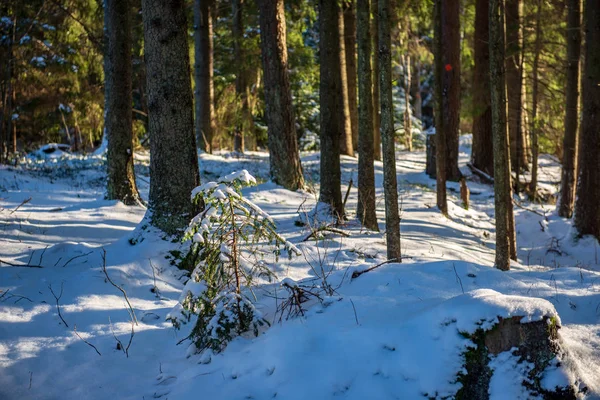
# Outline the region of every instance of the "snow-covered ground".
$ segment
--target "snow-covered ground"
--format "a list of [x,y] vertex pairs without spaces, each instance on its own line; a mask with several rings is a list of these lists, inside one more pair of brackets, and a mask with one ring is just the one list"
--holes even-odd
[[[407,259],[401,264],[387,264],[351,280],[352,273],[385,261],[384,233],[365,232],[353,218],[343,228],[350,236],[329,235],[324,239],[301,242],[311,231],[296,224],[299,215],[315,207],[316,193],[287,191],[269,182],[267,153],[199,155],[203,182],[245,168],[263,184],[243,190],[246,196],[275,218],[281,234],[301,249],[301,256],[272,265],[278,278],[307,282],[325,273],[336,292],[324,301],[306,304],[306,316],[288,319],[276,311],[286,292],[278,283],[262,285],[257,291],[258,305],[272,326],[258,336],[235,339],[222,354],[188,355],[186,336],[191,326],[176,330],[164,319],[177,301],[187,276],[172,264],[183,245],[162,239],[156,232],[135,230],[146,210],[103,199],[103,173],[100,157],[30,161],[17,168],[0,166],[0,260],[29,267],[0,266],[0,399],[198,399],[332,399],[443,398],[457,392],[456,374],[462,369],[461,354],[469,343],[458,331],[472,331],[476,323],[502,314],[515,315],[556,310],[562,322],[561,334],[593,398],[600,395],[600,256],[597,242],[589,237],[574,242],[570,221],[557,217],[552,206],[532,205],[522,199],[523,208],[515,208],[519,260],[508,273],[492,269],[494,254],[493,188],[470,180],[471,206],[467,212],[460,204],[458,185],[449,182],[449,219],[442,216],[435,207],[435,181],[424,175],[425,154],[400,152],[397,157],[398,179],[402,210],[402,250]],[[515,361],[503,353],[491,362],[499,371],[490,384],[491,399],[529,398],[529,393],[518,385]],[[546,156],[541,157],[542,186],[555,193],[561,173],[555,160]],[[318,192],[319,154],[312,152],[301,157],[308,184]],[[148,154],[136,154],[138,183],[144,198],[148,190]],[[117,348],[117,339],[127,348],[132,330],[126,299],[107,277],[126,291],[138,321],[127,354]],[[342,157],[343,194],[350,180],[357,182],[357,159]],[[378,223],[384,228],[382,165],[376,164]],[[352,218],[356,209],[357,194],[353,186],[346,208]],[[469,139],[463,136],[461,162],[468,161]]]

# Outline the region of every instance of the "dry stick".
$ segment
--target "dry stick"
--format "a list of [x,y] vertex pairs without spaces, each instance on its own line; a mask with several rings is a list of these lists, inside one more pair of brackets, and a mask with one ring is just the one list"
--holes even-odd
[[354,312],[355,320],[356,320],[356,324],[359,325],[359,321],[357,315],[356,309],[354,303],[352,299],[349,299],[353,308]]
[[64,263],[62,267],[64,268],[67,265],[72,261],[78,258],[85,257],[83,256],[87,256],[92,253],[94,252],[92,251],[90,251],[90,252],[76,256],[73,257]]
[[344,198],[343,205],[343,209],[345,209],[346,205],[350,192],[351,189],[353,185],[353,180],[351,179],[350,178],[347,191]]
[[151,291],[155,294],[156,297],[160,299],[160,292],[156,284],[156,278],[155,269],[153,264],[150,258],[149,257],[149,262],[151,266],[153,274],[153,277],[154,285]]
[[390,259],[383,262],[367,269],[360,271],[354,271],[352,274],[351,279],[355,279],[362,275],[363,274],[369,272],[382,266],[386,264],[402,261],[400,260],[404,259],[408,259],[413,258],[410,256],[400,256],[402,257]]
[[547,222],[548,220],[548,219],[545,214],[543,214],[535,210],[527,208],[521,204],[517,201],[513,199],[513,204],[522,209],[533,213],[544,218]]
[[74,327],[74,333],[85,343],[94,349],[99,356],[101,356],[101,354],[95,346],[86,340],[78,333],[76,329],[76,324]]
[[130,317],[134,321],[137,326],[138,322],[133,309],[126,293],[124,289],[112,281],[107,271],[106,266],[106,251],[103,247],[102,260],[103,258],[103,264],[102,268],[105,275],[109,283],[119,290],[123,295],[126,301],[129,308]]
[[26,204],[32,200],[32,197],[29,197],[21,202],[10,214],[11,215],[15,213],[20,207]]
[[12,263],[2,259],[0,259],[0,265],[3,264],[14,267],[18,267],[37,268],[44,268],[43,266],[39,265],[21,264]]
[[457,281],[458,282],[459,282],[463,295],[465,292],[463,286],[462,281],[458,274],[454,263],[453,262],[453,267]]
[[49,246],[50,245],[47,245],[42,252],[40,256],[39,264],[41,265],[42,263],[43,257],[46,251]]
[[67,328],[68,327],[69,327],[65,320],[64,319],[61,313],[59,301],[61,298],[63,294],[63,282],[61,282],[61,287],[60,294],[57,296],[53,290],[51,285],[47,285],[50,290],[56,301],[56,307],[60,318]]
[[316,235],[317,233],[325,231],[341,235],[341,236],[348,237],[350,236],[350,234],[339,229],[327,226],[322,226],[310,231],[312,232],[300,241],[305,242]]

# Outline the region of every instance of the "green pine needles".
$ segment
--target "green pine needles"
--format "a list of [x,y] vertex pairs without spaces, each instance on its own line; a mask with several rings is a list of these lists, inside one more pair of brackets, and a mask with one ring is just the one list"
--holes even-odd
[[217,182],[208,182],[192,190],[192,201],[199,203],[204,202],[204,210],[193,218],[184,236],[184,240],[192,240],[189,257],[195,261],[195,267],[188,282],[185,286],[178,304],[167,317],[177,327],[197,316],[196,323],[189,336],[198,351],[209,349],[215,352],[221,352],[233,338],[248,332],[258,335],[260,327],[270,324],[254,306],[256,298],[251,288],[260,282],[271,281],[274,275],[265,259],[270,256],[277,261],[283,248],[289,256],[300,254],[299,250],[276,232],[276,225],[270,216],[253,203],[242,196],[241,189],[257,182],[245,169],[223,177]]

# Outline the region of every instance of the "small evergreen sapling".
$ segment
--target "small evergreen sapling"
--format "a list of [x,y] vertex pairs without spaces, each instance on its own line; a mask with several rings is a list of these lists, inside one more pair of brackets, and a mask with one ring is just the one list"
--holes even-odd
[[241,188],[257,183],[245,169],[223,177],[217,182],[208,182],[192,190],[192,201],[205,203],[205,210],[193,218],[184,236],[184,240],[193,240],[189,255],[196,265],[183,291],[178,304],[167,317],[177,328],[197,314],[197,321],[189,337],[194,343],[198,352],[208,348],[216,352],[222,351],[231,339],[250,331],[257,335],[260,327],[268,323],[254,305],[255,298],[252,288],[261,279],[270,280],[274,275],[263,258],[270,252],[278,259],[283,247],[291,258],[292,254],[300,255],[299,250],[276,232],[276,225],[270,216],[253,203],[241,195]]

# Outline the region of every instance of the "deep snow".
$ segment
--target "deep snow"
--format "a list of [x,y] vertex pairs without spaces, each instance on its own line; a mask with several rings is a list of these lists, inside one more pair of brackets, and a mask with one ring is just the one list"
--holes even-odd
[[[290,192],[269,182],[267,153],[200,155],[203,183],[245,168],[261,182],[243,193],[274,218],[281,234],[301,249],[302,256],[272,264],[278,278],[308,283],[324,270],[337,292],[332,296],[306,305],[306,316],[281,321],[276,309],[286,292],[278,283],[265,284],[257,290],[260,308],[273,325],[258,337],[236,338],[222,354],[188,355],[188,342],[175,345],[186,336],[189,324],[178,331],[164,318],[177,303],[186,275],[171,264],[174,250],[183,248],[151,230],[136,229],[146,210],[103,199],[103,175],[100,156],[85,158],[70,157],[30,162],[19,168],[0,167],[0,259],[14,263],[45,266],[40,268],[0,266],[0,399],[114,399],[166,398],[255,399],[404,398],[451,395],[457,391],[456,374],[462,367],[461,353],[469,343],[458,332],[472,330],[482,318],[491,324],[498,315],[525,315],[534,319],[557,310],[563,326],[560,332],[593,396],[600,394],[600,268],[597,241],[587,238],[574,242],[570,222],[556,216],[553,206],[522,203],[530,210],[515,208],[520,261],[508,273],[492,269],[494,253],[493,188],[471,181],[471,210],[461,208],[457,184],[449,183],[449,220],[435,209],[435,181],[424,175],[424,152],[398,153],[398,179],[402,209],[402,250],[408,258],[401,264],[387,264],[352,280],[351,273],[377,264],[385,260],[384,234],[364,231],[353,219],[343,228],[351,237],[332,235],[317,241],[300,242],[310,231],[294,222],[315,206],[316,195],[309,192]],[[489,390],[493,399],[528,398],[528,392],[519,387],[520,367],[504,352],[493,361],[498,371]],[[102,270],[102,249],[106,250],[107,274],[125,290],[138,319],[128,356],[116,349],[116,337],[127,346],[132,328],[123,294],[108,282]],[[559,165],[550,157],[541,157],[542,186],[555,193],[560,175]],[[309,186],[318,189],[318,153],[308,153],[301,157]],[[136,154],[138,182],[144,198],[148,189],[148,154]],[[351,177],[356,183],[357,159],[342,157],[343,193]],[[382,165],[376,164],[378,218],[383,229]],[[352,217],[356,208],[357,194],[353,187],[346,207]],[[461,163],[468,159],[469,137],[461,138]],[[60,299],[61,320],[50,287]],[[548,372],[548,380],[554,382],[561,374]],[[81,338],[98,348],[100,355]]]

